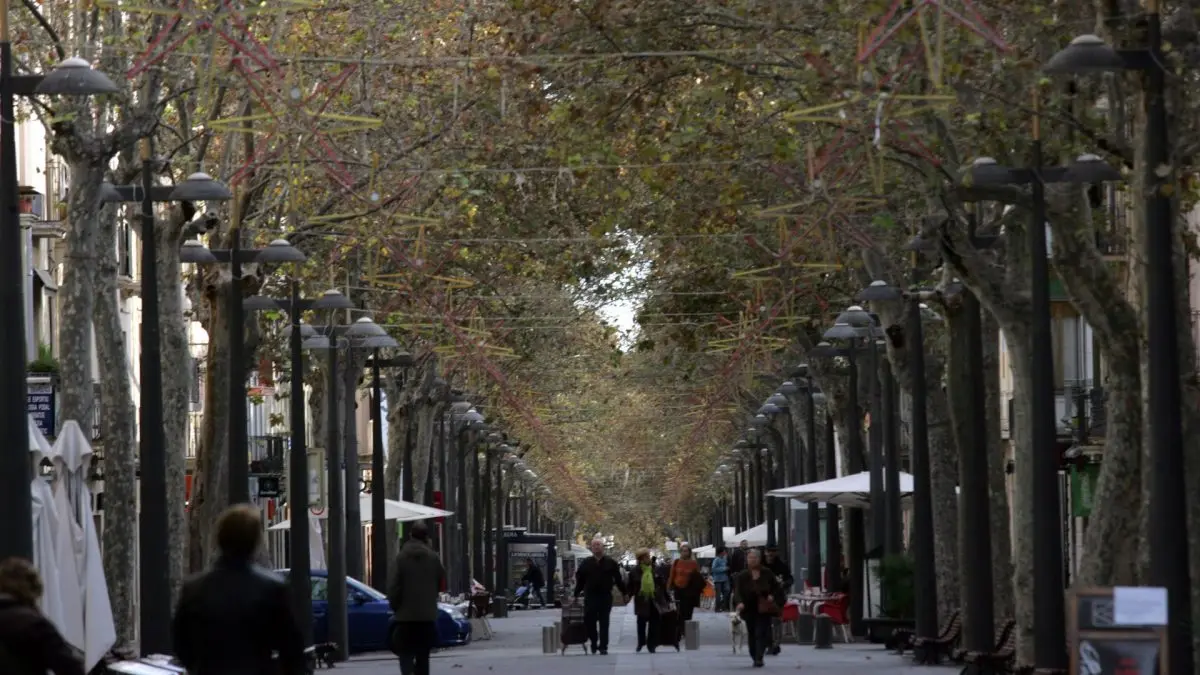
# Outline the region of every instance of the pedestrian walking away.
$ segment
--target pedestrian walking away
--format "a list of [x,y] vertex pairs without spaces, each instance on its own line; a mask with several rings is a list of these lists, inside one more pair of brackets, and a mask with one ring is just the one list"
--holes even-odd
[[720,545],[716,550],[716,555],[710,567],[710,572],[714,587],[715,595],[714,612],[724,612],[729,610],[730,579],[728,553],[726,547]]
[[679,630],[681,639],[687,621],[692,620],[695,607],[699,604],[705,584],[698,562],[693,556],[690,544],[682,543],[679,548],[680,556],[672,565],[669,573],[670,587],[675,597],[679,615]]
[[0,563],[0,673],[7,675],[45,675],[48,671],[58,675],[84,675],[84,664],[51,621],[38,609],[43,592],[43,583],[37,570],[29,561],[18,558],[8,558]]
[[[791,570],[787,563],[780,555],[777,547],[771,547],[766,550],[764,566],[774,574],[785,596],[794,582]],[[771,644],[767,652],[772,655],[777,655],[781,653],[782,635],[782,621],[778,614],[772,620]]]
[[592,653],[607,654],[608,649],[610,616],[613,603],[613,591],[614,587],[627,596],[619,565],[610,557],[605,554],[605,542],[597,537],[590,545],[592,556],[582,561],[576,570],[575,598],[582,596],[584,603],[585,621]]
[[758,550],[749,550],[746,554],[746,570],[737,576],[734,582],[734,599],[736,603],[736,610],[746,624],[749,651],[752,658],[754,667],[764,667],[763,659],[765,652],[771,641],[771,633],[772,619],[779,614],[779,609],[783,604],[783,591],[774,574],[762,564],[762,557]]
[[522,583],[528,586],[528,590],[525,596],[525,606],[531,606],[533,596],[536,595],[539,604],[539,608],[543,608],[546,602],[543,590],[544,586],[544,577],[540,568],[531,557],[527,562],[526,570],[521,579]]
[[746,569],[746,554],[749,549],[749,544],[747,540],[742,540],[738,548],[734,550],[730,556],[729,565],[729,571],[731,578],[740,573]]
[[187,581],[182,589],[173,620],[173,637],[176,656],[190,675],[228,675],[233,673],[249,675],[304,675],[307,671],[304,640],[291,603],[288,587],[276,574],[253,563],[265,539],[259,508],[245,504],[230,507],[219,517],[216,527],[217,559],[211,569]]
[[633,599],[636,622],[637,642],[636,651],[640,653],[644,647],[650,653],[654,653],[660,642],[660,629],[661,609],[670,603],[665,582],[662,577],[655,574],[649,550],[641,549],[636,552],[636,565],[629,578],[626,589]]
[[417,522],[410,525],[408,538],[400,547],[389,574],[387,597],[393,613],[388,638],[390,648],[398,656],[402,675],[430,675],[430,654],[436,643],[439,592],[445,577],[444,567],[438,555],[429,544],[429,532],[425,522]]

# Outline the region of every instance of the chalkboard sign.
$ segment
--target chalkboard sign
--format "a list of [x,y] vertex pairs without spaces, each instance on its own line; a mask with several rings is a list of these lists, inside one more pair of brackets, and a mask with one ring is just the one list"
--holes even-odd
[[30,378],[27,382],[27,413],[33,420],[40,431],[48,438],[53,438],[55,433],[55,402],[56,394],[55,389],[48,378]]
[[1165,593],[1160,607],[1155,599],[1162,589],[1148,588],[1092,588],[1073,591],[1070,596],[1068,635],[1070,647],[1070,672],[1082,675],[1166,675]]

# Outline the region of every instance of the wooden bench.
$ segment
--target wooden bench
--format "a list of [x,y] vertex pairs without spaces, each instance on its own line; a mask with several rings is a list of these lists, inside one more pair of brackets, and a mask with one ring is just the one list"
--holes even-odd
[[962,624],[960,611],[956,611],[944,631],[934,638],[927,638],[917,637],[912,642],[913,659],[916,664],[937,665],[943,656],[949,655],[951,651],[957,643],[961,635]]
[[962,661],[965,665],[962,671],[963,675],[970,673],[1007,673],[1011,671],[1016,649],[1016,626],[1015,621],[1010,620],[1005,622],[998,634],[995,646],[990,652],[966,651],[963,655]]
[[[893,631],[887,647],[895,650],[895,654],[903,654],[905,651],[913,648],[915,639],[915,630],[906,628],[900,628]],[[952,614],[947,622],[942,628],[938,635],[939,638],[945,637],[961,620],[961,610],[956,609]]]

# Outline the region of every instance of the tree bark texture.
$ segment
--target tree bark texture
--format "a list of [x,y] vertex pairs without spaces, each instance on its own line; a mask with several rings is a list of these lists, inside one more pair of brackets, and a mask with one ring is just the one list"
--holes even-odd
[[[926,347],[925,374],[929,461],[934,518],[935,573],[938,592],[938,610],[940,621],[946,621],[960,606],[959,570],[958,566],[957,449],[951,436],[949,405],[943,383],[947,362],[940,328],[927,324],[924,343]],[[887,342],[887,357],[892,367],[899,393],[900,412],[899,417],[901,442],[911,458],[912,402],[914,380],[907,348],[898,348],[890,338]],[[889,335],[902,334],[906,321],[906,307],[903,301],[871,302],[870,309],[878,315],[883,329]],[[878,279],[900,286],[904,285],[899,276],[889,270],[883,258],[873,251],[865,251],[863,258],[868,274],[859,280],[865,284]]]
[[994,317],[984,310],[982,320],[986,422],[988,445],[989,514],[993,539],[993,598],[995,625],[999,625],[1014,616],[1012,541],[1010,522],[1011,514],[1007,485],[1007,472],[1008,458],[1007,445],[1001,438],[1001,406],[1007,405],[1000,392],[1000,328]]
[[229,280],[228,270],[214,268],[209,270],[199,270],[191,282],[197,292],[192,306],[198,309],[198,318],[208,335],[208,345],[206,357],[203,415],[192,483],[192,497],[188,516],[188,567],[191,572],[197,572],[207,567],[212,551],[212,527],[228,500],[229,489],[228,478],[229,371],[228,349],[222,347],[229,330],[228,288]]
[[[1054,238],[1053,255],[1056,268],[1074,305],[1092,328],[1097,344],[1108,367],[1105,448],[1076,578],[1077,583],[1086,586],[1132,585],[1137,582],[1137,553],[1145,547],[1139,544],[1140,514],[1144,504],[1141,493],[1143,420],[1141,399],[1140,346],[1141,324],[1133,307],[1122,296],[1117,280],[1095,246],[1093,230],[1082,223],[1082,218],[1065,215],[1049,219]],[[1084,209],[1088,209],[1085,195],[1081,195]]]
[[105,493],[105,525],[103,531],[103,564],[112,605],[118,647],[136,646],[137,624],[137,568],[136,555],[138,519],[136,466],[137,446],[137,414],[132,401],[131,370],[126,340],[121,321],[117,252],[115,244],[117,216],[112,206],[102,210],[98,218],[96,275],[88,292],[93,298],[94,323],[101,391],[105,407],[101,428],[104,449]]
[[67,420],[76,420],[85,431],[93,428],[94,402],[92,362],[92,323],[96,299],[97,209],[99,190],[106,168],[102,162],[96,162],[88,155],[70,162],[69,227],[66,239],[66,260],[63,283],[60,293],[59,351],[60,355],[59,426]]
[[179,254],[184,222],[191,217],[190,209],[175,208],[158,229],[156,243],[158,266],[159,321],[163,399],[162,407],[166,453],[169,577],[174,601],[182,585],[186,568],[187,534],[188,528],[186,510],[187,425],[190,406],[190,384],[194,375],[187,328],[190,317],[184,316],[182,275]]

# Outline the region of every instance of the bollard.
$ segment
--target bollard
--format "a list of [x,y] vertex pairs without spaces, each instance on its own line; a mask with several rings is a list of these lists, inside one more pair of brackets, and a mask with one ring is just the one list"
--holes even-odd
[[493,618],[503,618],[507,617],[507,599],[505,595],[501,594],[497,594],[493,596],[491,606],[491,611]]
[[797,618],[796,623],[796,640],[798,644],[806,645],[814,643],[814,630],[815,624],[813,615],[809,613],[800,613]]
[[814,635],[813,644],[816,649],[828,649],[832,648],[833,636],[833,626],[831,618],[827,615],[821,614],[813,617],[814,621]]
[[684,625],[684,647],[688,650],[698,650],[700,646],[699,639],[699,625],[697,621],[693,620],[687,620]]
[[554,633],[555,631],[553,626],[544,626],[542,629],[543,654],[553,654],[558,652],[558,646]]

